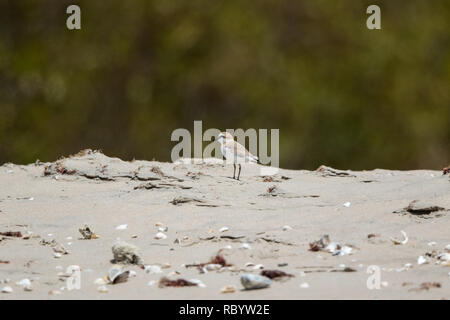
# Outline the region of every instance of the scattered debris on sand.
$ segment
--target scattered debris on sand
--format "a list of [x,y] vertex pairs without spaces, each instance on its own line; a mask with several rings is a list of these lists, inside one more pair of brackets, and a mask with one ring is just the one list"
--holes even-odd
[[191,178],[193,180],[199,180],[201,176],[206,176],[205,174],[199,171],[197,172],[188,171],[185,176]]
[[190,189],[193,187],[177,184],[170,183],[166,183],[162,182],[160,183],[146,182],[148,183],[144,183],[135,187],[134,186],[134,190],[144,189],[146,190],[159,189],[177,189],[175,188],[182,189]]
[[55,240],[54,239],[50,240],[42,239],[39,243],[44,246],[50,246],[53,250],[56,258],[62,257],[60,256],[69,254],[69,251],[62,245]]
[[423,282],[425,283],[421,283],[421,284],[418,288],[414,288],[408,290],[410,291],[421,291],[425,290],[427,291],[433,288],[441,288],[441,283],[437,282]]
[[220,290],[220,292],[225,294],[228,293],[234,293],[236,291],[236,287],[233,285],[228,285],[224,287]]
[[219,229],[219,231],[220,233],[224,232],[229,231],[229,228],[225,226]]
[[16,284],[17,286],[22,287],[24,291],[30,291],[34,290],[32,288],[30,279],[26,278],[16,282]]
[[268,187],[266,193],[259,195],[262,196],[274,196],[274,197],[285,193],[281,191],[280,190],[276,185],[271,185],[273,186]]
[[153,274],[162,273],[162,270],[161,266],[157,265],[145,265],[144,268],[145,272],[150,273],[148,274]]
[[82,228],[79,228],[79,231],[83,237],[82,239],[89,240],[94,239],[98,239],[99,237],[98,235],[91,231],[91,230],[88,225],[86,225]]
[[198,284],[191,281],[186,280],[181,278],[180,279],[172,280],[166,277],[162,277],[159,282],[159,286],[160,288],[167,287],[181,287],[194,286],[198,286]]
[[418,265],[427,264],[429,263],[429,259],[423,256],[419,256],[417,260],[417,263]]
[[282,176],[276,175],[272,175],[270,176],[263,176],[257,177],[264,182],[269,182],[267,183],[276,182],[281,182],[286,180],[290,180],[291,178],[286,176],[280,175]]
[[252,274],[245,274],[241,276],[241,283],[244,287],[245,289],[249,290],[266,288],[270,286],[272,282],[270,279],[264,276]]
[[303,266],[301,267],[296,267],[300,269],[301,269],[303,274],[312,273],[319,273],[338,272],[357,272],[357,270],[353,268],[344,266],[336,268],[337,267],[329,266]]
[[224,267],[230,267],[234,265],[229,263],[225,259],[222,255],[218,254],[217,255],[211,258],[209,262],[203,263],[197,263],[189,264],[185,265],[186,268],[195,267],[199,268],[203,273],[210,271],[217,270]]
[[446,266],[450,266],[450,253],[448,252],[443,252],[435,250],[429,252],[427,252],[423,255],[418,257],[418,265],[428,263],[433,260],[434,260],[435,264],[440,265]]
[[141,266],[143,266],[143,260],[139,248],[131,244],[127,243],[123,241],[119,241],[113,245],[112,249],[113,257],[114,255],[113,263],[134,264]]
[[408,242],[408,238],[407,234],[403,231],[401,231],[402,234],[404,239],[402,240],[397,239],[393,238],[390,238],[392,242],[396,245],[404,245]]
[[348,171],[346,171],[334,169],[333,168],[322,165],[315,171],[321,173],[322,176],[327,177],[355,177],[357,176],[353,174]]
[[445,214],[448,210],[448,209],[424,200],[414,200],[406,207],[400,210],[394,211],[394,213],[406,214],[410,214],[417,217],[422,218],[430,218],[439,217]]
[[314,252],[319,251],[323,251],[327,252],[332,253],[333,256],[338,256],[349,255],[353,253],[353,251],[354,247],[350,245],[341,245],[340,243],[336,242],[330,242],[330,239],[328,235],[323,235],[320,239],[309,244],[310,245],[310,249],[309,250]]
[[450,166],[443,168],[443,175],[449,174],[450,172]]
[[274,279],[287,278],[294,277],[294,275],[286,273],[286,272],[279,270],[262,270],[260,274],[270,279]]
[[4,286],[6,287],[3,287],[1,291],[3,293],[8,293],[6,294],[11,293],[13,292],[13,289],[10,287],[8,286]]
[[297,195],[283,190],[277,186],[275,185],[271,185],[273,186],[268,187],[265,193],[259,195],[259,196],[266,197],[273,197],[292,198],[301,198],[305,196],[303,196]]
[[110,268],[108,272],[107,279],[109,283],[114,284],[122,283],[127,281],[130,275],[130,271],[123,271],[121,267],[119,266],[113,266],[115,267]]
[[293,246],[294,244],[294,243],[281,240],[276,239],[269,235],[268,236],[256,238],[256,240],[261,240],[268,243],[282,244],[288,246]]
[[184,180],[173,176],[167,175],[163,172],[159,166],[153,165],[152,167],[151,165],[150,171],[155,174],[161,177],[161,178],[165,178],[170,180],[174,180],[179,182],[183,182]]
[[323,235],[320,239],[309,244],[310,246],[310,251],[315,251],[313,252],[324,250],[326,246],[330,243],[329,235]]
[[446,210],[445,208],[429,203],[425,201],[413,200],[406,209],[409,213],[417,215],[427,215],[434,212],[439,211]]
[[22,233],[19,231],[8,231],[4,232],[0,232],[1,237],[2,236],[11,237],[17,237],[21,238],[22,237]]
[[158,232],[155,236],[154,239],[158,240],[162,240],[167,239],[167,235],[162,232]]
[[205,201],[195,198],[188,197],[184,197],[180,196],[173,199],[173,200],[169,202],[174,205],[179,205],[181,204],[193,202],[198,203],[205,203]]

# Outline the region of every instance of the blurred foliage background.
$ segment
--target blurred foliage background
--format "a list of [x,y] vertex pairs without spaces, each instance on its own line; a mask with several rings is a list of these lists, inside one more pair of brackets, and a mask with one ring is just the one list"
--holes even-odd
[[[170,150],[176,143],[170,141],[170,133],[177,128],[193,129],[193,120],[203,120],[203,128],[280,128],[280,167],[314,169],[322,163],[339,168],[368,169],[380,167],[396,169],[439,168],[450,163],[450,0],[356,1],[352,0],[256,1],[213,0],[132,0],[126,1],[0,0],[0,162],[28,163],[37,160],[50,161],[88,147],[102,149],[106,154],[127,159],[170,161]],[[82,30],[72,32],[66,28],[66,7],[77,3],[81,8]],[[371,3],[381,6],[382,30],[368,30],[366,9]]]

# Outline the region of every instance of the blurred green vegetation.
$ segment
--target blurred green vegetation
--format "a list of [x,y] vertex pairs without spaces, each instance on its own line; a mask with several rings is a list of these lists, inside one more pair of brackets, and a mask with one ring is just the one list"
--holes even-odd
[[[365,169],[380,167],[396,169],[439,168],[450,163],[450,0],[356,1],[352,0],[260,1],[153,0],[99,1],[0,0],[0,162],[28,163],[37,160],[50,161],[88,147],[102,149],[106,154],[117,157],[170,161],[170,150],[176,143],[170,141],[170,133],[177,128],[193,129],[193,120],[203,120],[203,128],[280,128],[280,167],[316,169],[321,163],[340,168]],[[82,12],[82,30],[73,32],[66,28],[66,7],[78,3]],[[371,3],[381,6],[382,30],[368,30],[366,9]]]

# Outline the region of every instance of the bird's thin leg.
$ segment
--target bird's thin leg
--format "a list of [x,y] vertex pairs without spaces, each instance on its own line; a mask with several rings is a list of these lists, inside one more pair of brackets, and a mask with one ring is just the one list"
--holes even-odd
[[235,179],[235,178],[236,164],[233,164],[234,168],[233,179]]
[[241,171],[241,164],[239,164],[239,168],[237,180],[239,180],[240,175]]

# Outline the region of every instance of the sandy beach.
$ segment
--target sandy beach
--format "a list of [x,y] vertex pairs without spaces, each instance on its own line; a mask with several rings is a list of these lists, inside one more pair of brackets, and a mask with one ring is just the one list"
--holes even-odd
[[[316,171],[279,170],[276,175],[268,177],[260,176],[260,165],[243,165],[240,182],[232,179],[233,167],[217,161],[163,163],[152,161],[124,161],[89,150],[54,162],[25,165],[5,164],[0,167],[0,233],[0,288],[9,287],[13,292],[0,293],[1,299],[450,299],[450,261],[446,260],[450,251],[450,180],[440,171],[421,170],[409,171],[372,170],[368,171],[342,171],[324,167]],[[145,266],[158,266],[160,273],[148,272],[136,265],[123,265],[123,270],[134,271],[125,283],[104,284],[107,292],[99,292],[100,278],[104,278],[113,264],[112,246],[119,240],[137,246]],[[273,281],[267,289],[244,290],[239,278],[244,274],[259,274],[263,270],[281,270],[293,276]],[[162,277],[200,280],[203,286],[177,287],[160,287],[158,283]],[[80,266],[80,289],[68,290],[66,270],[71,265]],[[231,266],[210,270],[188,265],[205,263],[218,254],[223,256]],[[369,265],[379,268],[381,285],[379,289],[368,289]],[[86,225],[97,235],[97,239],[83,239],[79,229]],[[317,242],[326,234],[337,250],[331,250],[327,242],[322,249]],[[18,282],[28,278],[32,285],[26,290]],[[235,286],[235,292],[220,293],[224,286]],[[57,254],[54,243],[64,248],[66,252]],[[6,232],[20,232],[20,236],[8,236]],[[160,232],[168,237],[159,239],[154,238]]]

